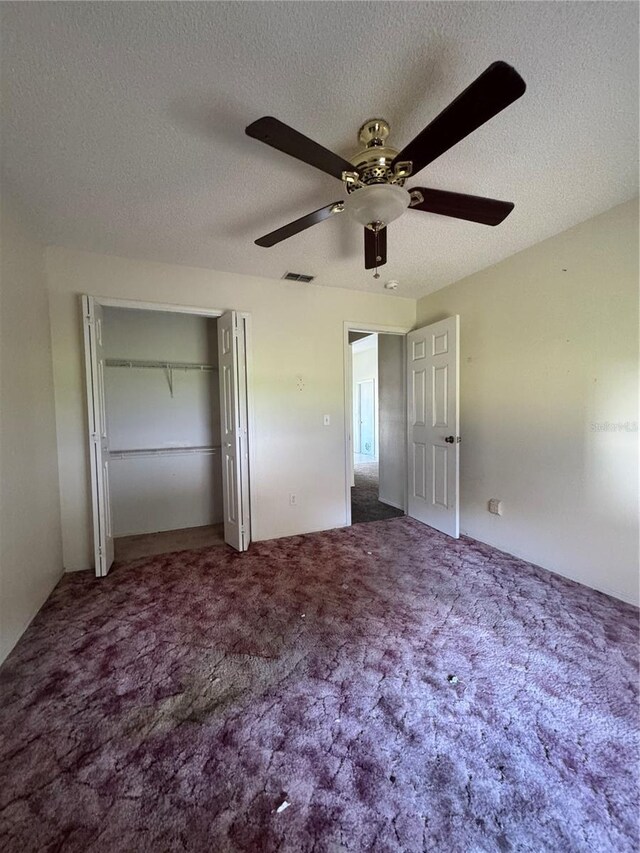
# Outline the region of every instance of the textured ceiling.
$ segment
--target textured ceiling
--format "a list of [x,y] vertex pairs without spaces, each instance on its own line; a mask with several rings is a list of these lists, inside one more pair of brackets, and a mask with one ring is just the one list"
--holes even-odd
[[[2,3],[3,161],[5,187],[26,206],[46,242],[103,252],[280,278],[286,270],[315,274],[317,284],[381,291],[385,279],[399,279],[398,295],[415,296],[437,289],[630,198],[637,194],[638,64],[638,4],[611,2],[469,2]],[[389,228],[389,261],[377,283],[363,268],[361,229],[343,214],[271,249],[256,248],[254,238],[344,195],[339,181],[244,136],[245,125],[270,113],[347,158],[355,150],[357,127],[370,116],[384,115],[392,125],[391,143],[401,147],[497,58],[514,65],[528,84],[521,99],[426,168],[413,183],[515,201],[515,212],[496,228],[410,211]]]

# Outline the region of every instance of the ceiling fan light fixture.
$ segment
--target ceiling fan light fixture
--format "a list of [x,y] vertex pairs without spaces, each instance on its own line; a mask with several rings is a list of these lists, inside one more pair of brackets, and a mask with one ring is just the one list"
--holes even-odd
[[365,227],[373,223],[380,223],[382,228],[401,216],[409,205],[411,198],[408,191],[396,185],[388,184],[373,184],[359,189],[349,194],[345,202],[345,208],[351,217]]

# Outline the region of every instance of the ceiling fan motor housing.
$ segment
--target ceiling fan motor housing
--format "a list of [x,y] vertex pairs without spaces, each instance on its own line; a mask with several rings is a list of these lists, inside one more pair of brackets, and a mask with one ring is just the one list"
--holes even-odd
[[352,157],[350,161],[354,167],[354,173],[349,173],[349,180],[344,181],[347,193],[352,193],[365,186],[373,184],[388,184],[403,186],[411,171],[410,164],[396,164],[404,168],[392,168],[392,164],[398,153],[396,149],[386,145],[386,140],[390,131],[390,127],[386,119],[374,118],[366,121],[358,131],[358,139],[365,147]]

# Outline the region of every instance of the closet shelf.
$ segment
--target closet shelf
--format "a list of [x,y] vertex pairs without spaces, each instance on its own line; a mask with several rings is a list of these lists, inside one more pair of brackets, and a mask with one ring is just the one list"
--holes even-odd
[[219,370],[216,366],[208,364],[181,362],[120,359],[108,358],[104,361],[107,367],[137,368],[156,369],[214,371]]
[[107,367],[133,368],[134,369],[161,369],[166,371],[167,379],[170,391],[171,397],[174,398],[174,391],[173,374],[174,370],[179,371],[188,371],[193,370],[201,372],[217,372],[218,368],[213,365],[197,363],[143,360],[133,360],[108,358],[104,360]]
[[218,445],[213,446],[175,447],[131,449],[113,450],[109,451],[109,459],[140,457],[150,456],[150,457],[179,455],[184,454],[212,454],[219,453],[222,448]]

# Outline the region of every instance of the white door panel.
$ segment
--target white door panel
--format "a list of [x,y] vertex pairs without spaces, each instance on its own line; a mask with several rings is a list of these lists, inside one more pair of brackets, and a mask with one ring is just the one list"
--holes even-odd
[[222,454],[224,533],[225,542],[239,551],[247,550],[250,541],[249,494],[249,469],[246,372],[246,337],[245,320],[232,310],[218,318],[218,346],[221,415],[222,425]]
[[408,515],[456,538],[459,533],[459,316],[449,318],[408,334],[407,363],[409,468],[408,473]]
[[103,323],[103,309],[91,296],[83,296],[84,336],[90,451],[90,458],[94,540],[94,557],[96,577],[106,576],[114,560],[114,539],[112,530],[109,479],[109,449],[106,412],[104,372],[104,351],[102,335]]

